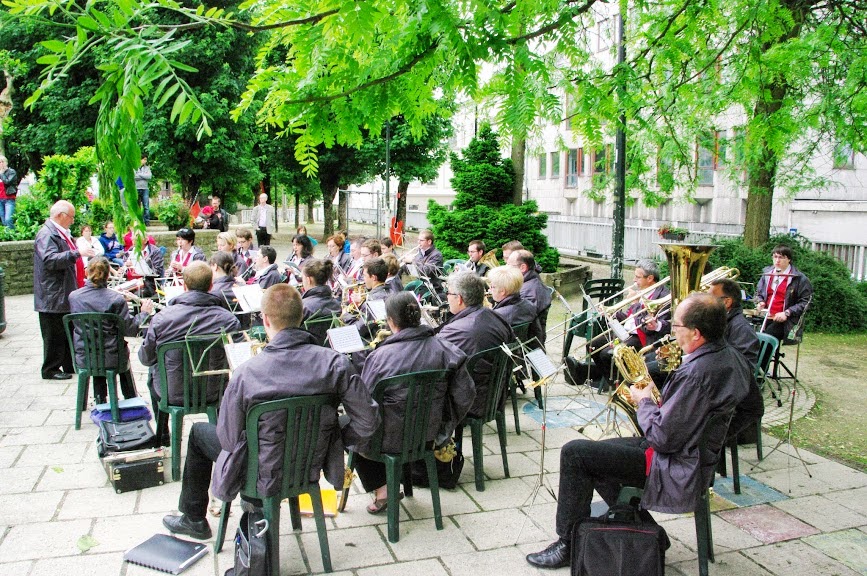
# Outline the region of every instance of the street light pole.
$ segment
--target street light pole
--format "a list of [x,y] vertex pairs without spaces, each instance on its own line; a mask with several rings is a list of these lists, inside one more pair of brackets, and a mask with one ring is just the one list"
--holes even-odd
[[[625,77],[621,69],[618,75],[619,79],[617,92],[620,111],[615,141],[615,183],[612,248],[612,256],[609,275],[613,278],[621,278],[623,273],[624,244],[625,230],[625,210],[626,194],[625,187],[626,165],[626,136],[625,132],[626,118],[624,110],[625,90],[626,92]],[[623,66],[625,61],[624,22],[623,12],[626,3],[622,2],[618,21],[618,66]]]

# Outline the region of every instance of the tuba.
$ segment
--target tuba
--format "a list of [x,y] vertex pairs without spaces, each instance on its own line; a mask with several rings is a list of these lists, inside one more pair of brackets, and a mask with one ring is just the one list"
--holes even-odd
[[[633,402],[628,388],[633,385],[641,389],[654,384],[650,376],[646,365],[640,353],[630,347],[619,343],[613,350],[613,359],[624,380],[619,384],[611,398],[610,402],[623,410],[638,435],[644,435],[637,421],[637,404]],[[658,389],[654,388],[653,397],[654,401],[659,403],[661,399]]]
[[500,266],[500,264],[496,256],[496,250],[490,250],[482,256],[483,257],[479,260],[479,264],[485,264],[490,269]]

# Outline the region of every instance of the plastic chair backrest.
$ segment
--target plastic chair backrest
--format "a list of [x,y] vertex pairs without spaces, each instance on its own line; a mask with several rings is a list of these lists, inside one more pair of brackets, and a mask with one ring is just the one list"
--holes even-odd
[[[108,370],[119,372],[119,366],[106,366],[106,343],[114,337],[114,346],[117,347],[122,341],[121,319],[117,314],[89,312],[85,313],[66,314],[63,319],[66,333],[76,371],[87,370],[91,377],[105,377]],[[78,366],[76,362],[76,348],[74,340],[74,332],[77,327],[80,331],[81,342],[79,343],[84,353],[84,366]],[[117,350],[113,350],[115,356],[121,361]]]
[[[167,411],[169,406],[169,376],[166,366],[166,355],[176,350],[181,356],[181,372],[184,402],[183,406],[186,414],[204,413],[209,405],[208,398],[208,382],[211,375],[199,373],[209,369],[210,363],[210,355],[218,348],[222,350],[222,336],[218,334],[190,336],[186,339],[160,344],[157,349],[157,363],[160,376],[160,409]],[[223,390],[220,386],[216,402],[218,406],[222,396]]]
[[464,259],[449,259],[444,262],[443,267],[443,275],[448,276],[455,266],[459,264],[463,264],[468,261]]
[[527,340],[529,327],[531,323],[529,322],[519,324],[511,326],[514,333],[519,341],[524,342]]
[[[699,443],[699,455],[701,466],[713,465],[714,469],[724,444],[728,425],[733,415],[733,409],[717,412],[710,415],[701,433]],[[708,485],[703,488],[706,488],[712,484],[712,480]],[[711,474],[711,481],[713,478],[713,474]]]
[[[264,402],[254,405],[248,410],[246,418],[246,432],[248,444],[247,469],[242,492],[246,496],[261,499],[265,496],[258,493],[257,482],[259,475],[259,455],[260,451],[259,430],[263,416],[267,414],[267,424],[268,428],[285,429],[283,444],[282,477],[279,498],[281,499],[298,495],[307,491],[311,482],[309,477],[319,440],[321,414],[324,409],[336,410],[339,400],[338,396],[331,394],[300,396]],[[283,412],[283,414],[272,414],[276,412]]]
[[[401,455],[402,462],[413,462],[422,458],[428,447],[427,433],[435,384],[445,380],[449,374],[449,370],[429,370],[388,377],[377,382],[372,393],[373,399],[382,407],[386,391],[391,388],[401,388],[405,390],[405,403]],[[380,459],[385,423],[384,419],[370,441],[370,452],[366,455],[375,460]]]
[[[584,283],[583,288],[585,294],[592,299],[599,301],[607,299],[621,291],[624,286],[624,280],[621,278],[601,278],[603,279],[590,280]],[[587,300],[583,300],[582,306],[582,310],[586,310],[588,306]]]
[[759,353],[754,376],[758,379],[764,378],[764,375],[767,374],[770,364],[776,353],[780,341],[774,336],[764,333],[757,333],[760,345]]
[[340,326],[341,322],[339,316],[335,313],[318,315],[320,313],[315,313],[303,323],[303,329],[312,334],[316,339],[317,343],[324,346],[328,346],[327,333],[328,329]]
[[[475,369],[479,362],[486,361],[491,365],[487,387],[483,421],[488,422],[494,420],[500,410],[501,403],[509,382],[511,360],[504,350],[498,346],[490,349],[478,352],[468,359],[467,368],[471,375],[475,374]],[[513,352],[520,347],[516,343],[508,346]]]

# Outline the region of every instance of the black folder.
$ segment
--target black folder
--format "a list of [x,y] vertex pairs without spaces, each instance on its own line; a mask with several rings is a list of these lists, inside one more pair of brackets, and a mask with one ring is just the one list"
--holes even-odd
[[188,541],[164,534],[156,534],[144,542],[131,549],[124,554],[124,561],[172,574],[179,574],[207,554],[207,544]]

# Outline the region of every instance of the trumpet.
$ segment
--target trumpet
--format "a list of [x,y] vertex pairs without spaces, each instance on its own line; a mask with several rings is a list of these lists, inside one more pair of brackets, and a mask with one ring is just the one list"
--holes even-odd
[[110,289],[122,295],[129,300],[135,303],[140,305],[144,300],[148,300],[152,302],[154,306],[154,310],[162,310],[166,306],[156,301],[149,299],[143,298],[129,291],[129,290],[119,286],[115,287],[111,287]]
[[412,262],[417,254],[420,250],[420,247],[416,246],[417,247],[411,249],[403,254],[400,259],[402,263],[408,263]]

